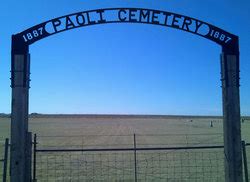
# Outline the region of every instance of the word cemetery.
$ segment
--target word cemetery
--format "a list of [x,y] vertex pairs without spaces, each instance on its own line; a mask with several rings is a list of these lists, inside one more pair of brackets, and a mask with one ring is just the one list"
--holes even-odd
[[109,23],[137,23],[152,24],[164,26],[182,30],[199,35],[212,40],[216,42],[221,45],[230,46],[231,43],[236,41],[233,35],[218,28],[196,19],[174,13],[157,10],[146,9],[136,8],[111,8],[109,9],[102,9],[80,12],[56,18],[38,25],[31,29],[25,31],[20,35],[25,43],[30,44],[40,39],[50,35],[71,29],[91,25]]

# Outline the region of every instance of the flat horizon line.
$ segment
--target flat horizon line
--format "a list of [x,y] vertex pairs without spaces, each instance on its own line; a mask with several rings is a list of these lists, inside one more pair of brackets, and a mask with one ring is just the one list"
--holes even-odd
[[[30,112],[29,117],[33,118],[31,117],[90,117],[107,118],[111,117],[124,118],[218,118],[222,119],[224,117],[221,115],[199,115],[185,114],[181,115],[175,114],[171,115],[173,114],[82,114],[66,113],[68,114],[62,113],[56,113],[51,114],[43,113],[31,113]],[[11,115],[12,114],[0,113],[0,117],[10,117]],[[242,115],[242,117],[244,117],[250,119],[250,116],[246,116]]]

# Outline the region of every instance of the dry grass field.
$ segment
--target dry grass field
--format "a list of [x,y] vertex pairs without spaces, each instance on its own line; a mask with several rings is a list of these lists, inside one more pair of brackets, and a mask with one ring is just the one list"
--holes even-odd
[[[29,120],[30,131],[38,135],[38,148],[41,149],[79,149],[83,148],[87,149],[100,148],[122,148],[133,147],[133,134],[136,134],[136,141],[137,147],[167,147],[186,146],[223,145],[223,127],[221,118],[211,117],[146,117],[102,116],[44,116],[42,117],[31,117]],[[38,181],[134,181],[134,155],[133,151],[127,151],[125,152],[101,152],[49,153],[42,153],[38,155],[37,173]],[[223,149],[214,149],[216,150],[174,151],[142,151],[137,153],[138,169],[138,181],[223,181]],[[10,118],[0,118],[0,139],[2,146],[4,138],[9,137],[10,123]],[[246,142],[250,142],[250,120],[246,120],[242,125],[242,137]],[[250,146],[247,155],[250,161]],[[0,156],[2,156],[2,148],[0,148]],[[211,120],[213,124],[211,128]]]
[[[114,144],[121,144],[133,141],[131,137],[134,133],[137,135],[138,145],[151,145],[162,144],[166,145],[207,144],[218,144],[223,142],[223,126],[221,118],[195,117],[163,117],[161,118],[157,117],[153,118],[149,117],[113,117],[109,116],[101,117],[87,116],[89,117],[73,116],[69,117],[59,116],[45,116],[43,117],[31,117],[29,123],[30,131],[37,134],[39,136],[48,137],[50,142],[55,138],[55,144],[58,145],[62,144],[63,145],[68,143],[74,145],[75,140],[74,136],[89,136],[85,140],[88,144],[100,146],[100,145],[107,146]],[[0,141],[4,141],[4,138],[9,137],[10,127],[10,118],[0,118]],[[246,120],[242,125],[242,139],[250,143],[250,120]],[[59,141],[61,136],[65,138],[61,141]],[[212,120],[213,124],[213,127],[210,126]],[[47,146],[46,140],[43,144]]]

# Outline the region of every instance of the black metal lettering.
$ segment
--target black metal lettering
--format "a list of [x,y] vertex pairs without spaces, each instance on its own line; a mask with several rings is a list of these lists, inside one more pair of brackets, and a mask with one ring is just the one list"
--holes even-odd
[[135,13],[138,11],[135,9],[130,9],[129,12],[129,21],[131,22],[135,22],[138,20],[135,18],[136,19],[132,19],[137,16],[136,15]]
[[120,21],[126,21],[127,17],[126,16],[124,17],[122,19],[121,13],[124,13],[126,15],[126,11],[124,9],[120,9],[118,13],[118,17]]
[[[157,10],[150,9],[132,8],[108,8],[104,9],[101,9],[86,11],[64,16],[54,19],[45,22],[30,28],[16,35],[21,37],[23,42],[27,45],[30,45],[39,40],[43,38],[63,31],[69,29],[71,29],[87,25],[102,23],[129,22],[134,23],[134,22],[143,23],[159,24],[174,28],[180,29],[186,31],[196,34],[211,40],[225,47],[224,50],[233,52],[237,49],[238,37],[223,30],[215,27],[209,24],[202,21],[174,13]],[[45,29],[43,30],[39,31],[38,27]],[[115,14],[112,13],[116,13],[115,17],[111,17]]]
[[99,21],[98,19],[98,23],[105,23],[106,21],[103,17],[104,10],[97,10],[97,13],[99,13],[100,19]]
[[[171,26],[175,28],[179,28],[178,29],[180,28],[179,21],[182,16],[174,14],[172,24]],[[177,23],[177,24],[176,25],[176,23]]]
[[95,21],[91,21],[90,17],[89,12],[86,12],[87,18],[88,20],[88,24],[95,24],[96,22]]
[[184,20],[182,27],[183,31],[184,30],[190,31],[189,27],[192,23],[192,20],[189,18],[185,17]]
[[195,29],[195,33],[197,33],[199,28],[203,25],[203,23],[197,20],[195,22],[196,26]]
[[58,32],[57,27],[61,25],[61,20],[59,19],[55,19],[57,20],[53,20],[51,21],[55,32]]
[[163,12],[163,13],[165,16],[164,24],[167,25],[169,24],[167,24],[168,22],[168,17],[171,16],[172,16],[172,14],[167,12]]
[[157,11],[153,10],[152,15],[152,21],[150,21],[154,24],[159,24],[158,17],[158,16],[160,13],[160,11]]
[[145,22],[149,23],[147,22],[149,22],[150,12],[151,11],[147,10],[146,11],[145,15],[143,11],[145,10],[141,10],[140,13],[139,21],[141,22],[145,19],[147,20]]
[[85,16],[84,18],[83,14],[77,14],[76,17],[76,22],[77,22],[79,26],[83,26],[85,23]]
[[71,17],[66,16],[66,29],[75,28],[76,27],[73,22],[70,18]]

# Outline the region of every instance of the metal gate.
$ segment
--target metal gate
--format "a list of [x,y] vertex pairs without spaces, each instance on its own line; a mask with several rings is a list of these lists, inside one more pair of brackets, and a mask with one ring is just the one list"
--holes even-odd
[[224,168],[224,147],[220,145],[181,147],[137,147],[136,142],[136,135],[134,135],[134,140],[133,147],[129,148],[55,148],[38,147],[40,146],[39,139],[35,134],[34,141],[34,148],[33,173],[34,181],[39,181],[43,182],[48,181],[128,181],[192,181],[225,181]]

